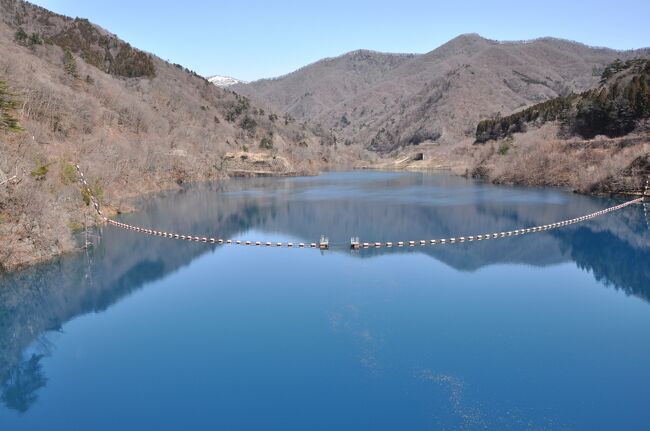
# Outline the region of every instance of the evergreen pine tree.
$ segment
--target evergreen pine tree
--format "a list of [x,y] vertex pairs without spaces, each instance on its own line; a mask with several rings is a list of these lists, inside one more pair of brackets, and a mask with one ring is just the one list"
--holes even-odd
[[21,130],[18,121],[10,112],[20,107],[20,102],[15,98],[15,94],[11,93],[5,81],[0,81],[0,131],[4,130],[19,131]]
[[76,61],[74,57],[68,49],[64,49],[64,60],[63,58],[64,65],[64,69],[66,73],[76,79],[79,77],[78,72]]
[[22,27],[19,27],[15,34],[15,39],[18,43],[23,44],[25,44],[27,40],[28,36],[27,34]]

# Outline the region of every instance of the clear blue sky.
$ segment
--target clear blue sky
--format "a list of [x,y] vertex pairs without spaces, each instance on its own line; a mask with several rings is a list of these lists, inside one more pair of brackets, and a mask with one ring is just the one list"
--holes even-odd
[[650,46],[650,0],[583,1],[559,0],[505,2],[496,0],[490,1],[353,1],[330,0],[312,4],[306,1],[276,1],[258,2],[246,0],[180,1],[120,0],[100,1],[78,0],[36,0],[35,3],[62,14],[87,18],[114,33],[134,46],[190,68],[203,75],[220,74],[248,80],[281,75],[324,57],[336,56],[348,51],[362,48],[388,52],[428,52],[461,33],[478,33],[485,37],[501,40],[517,40],[548,36],[570,39],[592,45],[628,49]]

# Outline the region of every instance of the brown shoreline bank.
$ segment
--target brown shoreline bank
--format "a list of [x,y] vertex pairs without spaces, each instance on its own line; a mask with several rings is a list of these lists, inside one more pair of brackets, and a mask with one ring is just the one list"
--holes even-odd
[[[79,244],[78,233],[70,236],[77,238],[61,244],[58,248],[36,254],[28,253],[18,254],[16,258],[7,263],[3,262],[0,266],[5,273],[19,271],[28,267],[56,259],[66,254],[79,252],[83,250],[83,244]],[[109,217],[128,212],[137,211],[136,207],[129,203],[136,199],[154,193],[178,189],[182,184],[172,182],[165,185],[161,185],[157,188],[148,188],[138,193],[128,193],[119,197],[119,203],[110,202],[104,203],[103,210]],[[197,184],[203,182],[222,181],[228,178],[266,176],[278,177],[312,175],[320,174],[313,171],[300,171],[290,172],[282,170],[276,171],[246,170],[243,165],[238,165],[237,169],[223,176],[185,182],[185,184]],[[440,172],[445,171],[459,176],[467,175],[451,168],[427,168],[421,167],[417,169],[405,167],[391,169],[385,164],[374,165],[354,166],[359,170],[380,170],[400,172],[407,171]],[[582,191],[572,190],[580,193],[603,196],[643,196],[642,191],[595,191],[586,193]],[[86,228],[91,228],[104,224],[101,219],[93,215],[87,218],[89,222]],[[521,183],[519,184],[501,184],[505,186],[541,186],[533,183]],[[561,185],[543,185],[540,187],[559,187],[571,192],[571,188]],[[87,212],[91,208],[83,206],[80,211]],[[476,178],[488,181],[488,178]],[[250,160],[259,160],[254,157]],[[282,166],[286,166],[283,161]]]

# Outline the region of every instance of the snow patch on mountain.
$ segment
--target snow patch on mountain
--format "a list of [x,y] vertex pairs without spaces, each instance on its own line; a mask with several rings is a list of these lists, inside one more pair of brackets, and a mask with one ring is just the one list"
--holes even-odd
[[242,81],[231,77],[225,76],[216,75],[207,78],[209,82],[219,87],[227,87],[240,83],[245,83],[245,81]]

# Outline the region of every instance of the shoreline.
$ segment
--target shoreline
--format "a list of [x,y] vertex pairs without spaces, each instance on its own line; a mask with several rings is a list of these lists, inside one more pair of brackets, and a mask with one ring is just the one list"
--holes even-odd
[[[453,168],[426,168],[410,169],[406,167],[398,168],[365,165],[352,167],[350,171],[416,172],[435,174],[443,172],[473,180],[487,183],[500,187],[551,189],[561,190],[568,193],[574,193],[587,196],[613,198],[620,197],[650,197],[642,192],[630,192],[626,191],[591,193],[579,191],[570,187],[559,185],[537,185],[529,183],[500,183],[492,181],[485,177],[473,177],[455,172]],[[346,171],[346,169],[327,169],[315,173],[299,172],[289,173],[277,173],[260,174],[248,172],[244,175],[238,171],[233,172],[226,176],[204,179],[172,184],[153,190],[146,190],[139,193],[131,193],[119,198],[131,203],[137,199],[145,198],[150,195],[181,189],[185,186],[191,186],[199,184],[216,183],[236,178],[253,178],[257,177],[278,178],[289,177],[318,176],[328,172],[339,172]],[[61,248],[56,252],[40,256],[35,256],[15,262],[12,266],[8,267],[3,265],[0,274],[12,274],[40,264],[51,262],[70,254],[83,252],[86,246],[81,243],[82,231],[71,234],[73,241],[71,245]],[[136,205],[120,205],[119,209],[109,203],[103,205],[104,210],[108,212],[108,218],[112,219],[117,215],[133,213],[139,211]],[[87,228],[93,230],[107,223],[94,216]]]
[[[292,174],[280,173],[270,173],[263,175],[251,173],[244,175],[239,172],[227,174],[229,175],[185,181],[181,183],[171,182],[160,183],[160,187],[154,189],[148,188],[136,193],[127,193],[123,195],[116,196],[115,200],[121,203],[110,202],[103,203],[102,208],[110,219],[118,215],[131,213],[139,211],[133,202],[149,195],[182,189],[184,185],[189,186],[202,183],[217,183],[232,178],[272,177],[309,176],[308,172],[296,172]],[[45,253],[37,256],[33,255],[12,261],[9,265],[5,262],[0,262],[0,274],[11,274],[41,264],[53,261],[63,256],[84,251],[84,246],[79,239],[79,235],[83,235],[83,231],[70,233],[72,242],[60,243],[56,252]],[[88,220],[87,229],[95,229],[99,226],[107,224],[94,214]],[[92,205],[83,206],[80,211],[88,211],[92,209]]]

